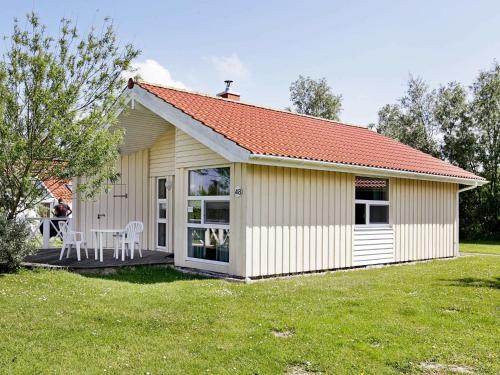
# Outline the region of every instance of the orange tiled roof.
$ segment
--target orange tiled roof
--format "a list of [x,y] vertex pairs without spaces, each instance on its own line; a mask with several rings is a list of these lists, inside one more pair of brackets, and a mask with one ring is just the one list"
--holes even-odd
[[43,181],[43,182],[48,191],[57,199],[63,198],[66,203],[72,203],[72,192],[67,185],[71,182],[68,180],[60,180],[53,178],[49,178]]
[[252,153],[310,160],[389,169],[471,179],[484,179],[471,173],[366,128],[299,114],[266,108],[221,98],[139,82],[137,85],[177,108]]

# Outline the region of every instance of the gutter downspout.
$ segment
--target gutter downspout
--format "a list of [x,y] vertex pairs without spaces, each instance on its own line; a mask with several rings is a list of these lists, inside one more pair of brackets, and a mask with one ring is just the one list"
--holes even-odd
[[459,256],[459,194],[466,191],[474,189],[478,187],[478,185],[477,180],[474,184],[457,190],[456,197],[456,217],[455,244],[455,256]]

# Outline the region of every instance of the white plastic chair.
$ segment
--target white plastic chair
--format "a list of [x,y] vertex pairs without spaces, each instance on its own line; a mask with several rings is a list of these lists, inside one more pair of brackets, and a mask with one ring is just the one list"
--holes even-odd
[[[138,221],[132,221],[127,224],[123,233],[117,238],[118,242],[121,242],[122,256],[122,262],[125,258],[125,254],[130,250],[131,259],[134,259],[134,252],[135,244],[137,244],[139,252],[140,257],[142,258],[142,253],[140,236],[144,230],[144,226],[142,222]],[[115,246],[115,258],[118,258],[118,246]]]
[[69,258],[71,247],[75,246],[77,254],[78,261],[81,261],[81,253],[80,251],[82,243],[85,247],[85,252],[88,259],[88,250],[86,244],[83,237],[83,233],[74,231],[69,228],[69,220],[67,221],[59,221],[58,224],[61,236],[62,236],[63,244],[62,246],[59,260],[62,260],[65,250],[67,250],[66,258]]

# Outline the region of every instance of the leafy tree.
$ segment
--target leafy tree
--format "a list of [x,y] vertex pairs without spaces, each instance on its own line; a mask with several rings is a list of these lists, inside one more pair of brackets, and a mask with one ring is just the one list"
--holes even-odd
[[[437,122],[443,135],[441,149],[442,157],[451,163],[479,175],[481,168],[479,157],[480,146],[478,136],[478,132],[474,127],[471,111],[471,105],[467,98],[468,94],[466,89],[459,83],[453,82],[441,87],[437,90],[434,114]],[[478,209],[480,205],[482,189],[477,189],[459,194],[459,212],[461,237],[471,239],[483,233],[481,226],[481,215]]]
[[439,156],[438,135],[438,129],[433,117],[434,93],[430,91],[426,83],[420,78],[409,77],[407,92],[396,104],[388,104],[381,108],[378,114],[379,118],[378,124],[372,125],[378,132],[400,141],[422,151],[435,156]]
[[293,107],[288,109],[303,114],[339,121],[339,115],[342,109],[342,96],[333,93],[325,78],[317,80],[300,75],[296,81],[292,82],[290,89],[290,98]]
[[473,126],[473,120],[471,116],[471,107],[467,97],[467,90],[459,83],[453,82],[441,87],[437,90],[434,112],[435,119],[438,124],[443,135],[443,140],[441,148],[443,157],[452,163],[464,169],[478,174],[480,167],[478,158],[479,150],[478,136]]
[[480,72],[479,76],[472,86],[472,90],[474,98],[471,104],[473,121],[479,135],[479,160],[482,168],[481,175],[487,179],[489,183],[481,189],[481,204],[479,207],[482,213],[483,218],[482,222],[483,232],[488,236],[500,239],[500,183],[499,179],[500,175],[500,65],[496,61],[490,70]]
[[27,26],[23,29],[17,20],[0,64],[0,193],[0,213],[6,217],[5,227],[12,228],[22,212],[35,206],[44,197],[39,181],[51,177],[66,179],[76,176],[82,176],[85,182],[76,188],[83,196],[90,197],[100,190],[106,181],[116,176],[115,165],[122,136],[120,131],[110,131],[109,126],[115,122],[117,111],[124,103],[119,97],[120,92],[126,85],[120,74],[131,67],[131,62],[140,52],[130,45],[119,46],[111,23],[107,18],[100,33],[93,28],[81,38],[72,21],[61,19],[59,32],[55,38],[50,36],[35,13],[27,14]]
[[496,62],[492,69],[480,73],[470,91],[458,83],[453,82],[441,87],[436,91],[430,91],[421,79],[410,78],[407,94],[396,104],[388,104],[379,111],[379,123],[374,127],[380,132],[418,149],[444,159],[457,166],[486,178],[490,182],[482,188],[460,193],[460,238],[471,239],[500,239],[500,203],[499,180],[500,156],[500,66]]

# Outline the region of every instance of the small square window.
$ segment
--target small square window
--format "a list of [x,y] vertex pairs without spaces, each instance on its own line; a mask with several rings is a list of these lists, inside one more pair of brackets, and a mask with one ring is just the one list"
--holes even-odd
[[229,225],[229,201],[205,201],[205,217],[204,222],[207,224],[222,224]]
[[372,178],[366,177],[355,177],[355,224],[358,225],[383,224],[389,224],[389,204],[388,181],[387,179]]
[[388,224],[389,222],[389,206],[387,205],[370,205],[370,224]]

